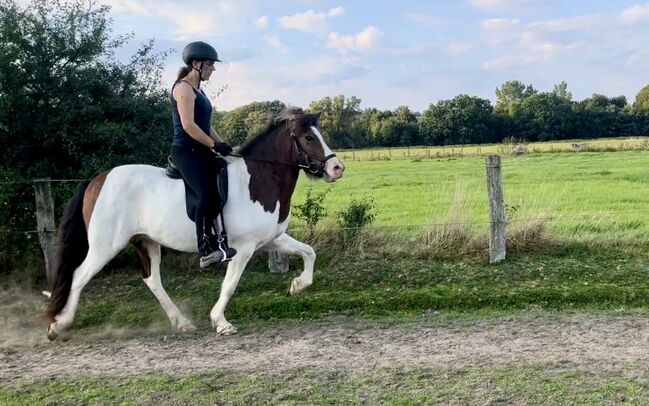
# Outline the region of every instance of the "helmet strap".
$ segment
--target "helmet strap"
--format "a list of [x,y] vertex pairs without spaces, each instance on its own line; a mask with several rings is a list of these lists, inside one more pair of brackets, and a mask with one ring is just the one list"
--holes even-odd
[[199,75],[198,78],[198,83],[197,88],[200,88],[200,84],[202,80],[203,62],[204,61],[200,61],[199,69],[194,68],[192,63],[192,69],[197,71]]

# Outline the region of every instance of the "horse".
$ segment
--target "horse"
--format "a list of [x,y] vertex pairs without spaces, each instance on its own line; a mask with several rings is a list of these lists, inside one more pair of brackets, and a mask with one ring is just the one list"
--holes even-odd
[[[50,300],[45,314],[48,339],[54,340],[73,323],[82,289],[105,265],[130,243],[135,247],[141,261],[143,280],[160,303],[174,329],[193,332],[195,326],[177,307],[163,288],[160,275],[161,246],[184,252],[197,252],[195,225],[186,214],[184,181],[166,177],[164,169],[148,165],[133,164],[114,167],[81,184],[64,211],[59,230],[59,245]],[[290,202],[301,170],[311,177],[333,183],[342,177],[345,167],[327,145],[318,127],[319,115],[307,113],[298,108],[290,108],[273,117],[264,130],[241,149],[239,154],[226,157],[229,188],[228,198],[222,213],[230,244],[239,253],[228,263],[218,300],[210,312],[211,325],[220,336],[234,334],[238,331],[224,316],[225,309],[234,292],[247,263],[258,249],[301,255],[304,267],[300,275],[292,280],[289,289],[291,295],[299,294],[312,284],[316,256],[312,247],[289,236],[286,231],[290,220]]]

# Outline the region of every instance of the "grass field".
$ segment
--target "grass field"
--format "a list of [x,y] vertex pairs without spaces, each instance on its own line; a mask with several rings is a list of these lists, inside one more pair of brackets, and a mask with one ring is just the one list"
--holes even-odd
[[[502,170],[507,216],[513,228],[528,219],[543,218],[553,235],[570,239],[612,241],[645,240],[649,232],[649,212],[647,190],[649,183],[649,151],[636,151],[535,154],[519,157],[504,157]],[[302,177],[293,203],[303,202],[305,189],[310,185],[316,192],[332,188],[325,201],[330,218],[329,223],[323,222],[322,227],[331,227],[337,212],[353,199],[372,196],[376,203],[376,226],[388,229],[399,226],[453,223],[471,223],[472,227],[484,233],[487,228],[488,213],[484,157],[468,156],[464,157],[379,161],[346,161],[346,172],[344,178],[332,185],[309,181]],[[294,221],[294,225],[299,228],[299,221]]]

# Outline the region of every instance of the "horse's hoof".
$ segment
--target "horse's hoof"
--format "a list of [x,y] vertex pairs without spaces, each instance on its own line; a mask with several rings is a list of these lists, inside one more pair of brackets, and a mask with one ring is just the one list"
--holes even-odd
[[217,326],[216,331],[218,335],[227,336],[237,334],[238,332],[237,328],[228,323],[227,325],[221,325]]
[[302,294],[308,286],[303,283],[299,278],[294,278],[289,289],[289,292],[291,296],[296,296]]
[[184,324],[178,327],[178,330],[182,332],[192,332],[196,331],[196,327],[191,323],[186,323],[188,324]]
[[52,341],[56,340],[59,336],[59,335],[54,326],[55,323],[51,323],[48,328],[47,332],[47,336],[48,340]]

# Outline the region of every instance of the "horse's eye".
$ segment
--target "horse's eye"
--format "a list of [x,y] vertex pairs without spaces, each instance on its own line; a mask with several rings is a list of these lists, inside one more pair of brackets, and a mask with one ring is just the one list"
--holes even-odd
[[304,137],[307,139],[305,140],[309,141],[313,141],[314,138],[312,137],[314,136],[308,135]]

